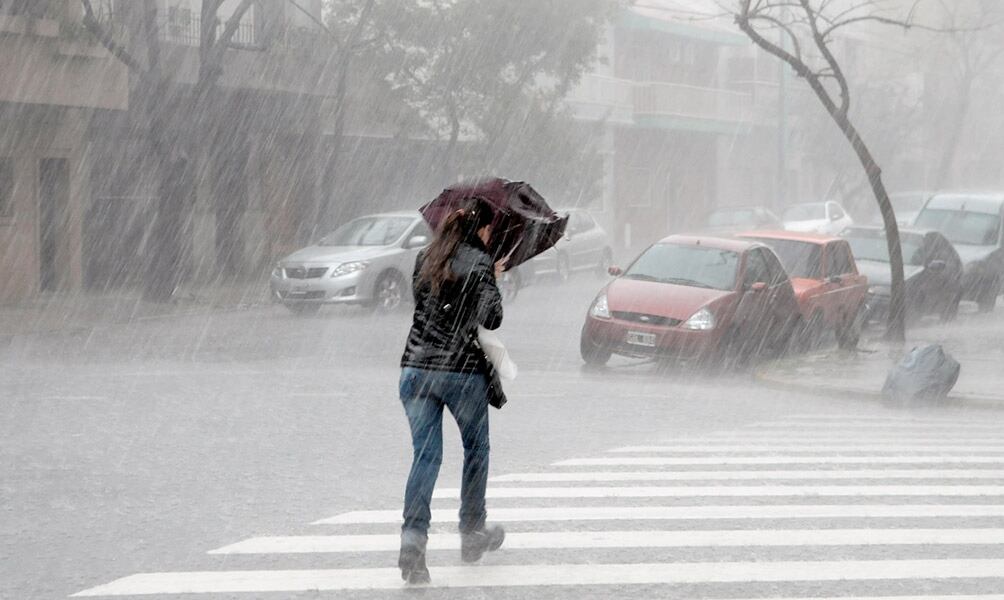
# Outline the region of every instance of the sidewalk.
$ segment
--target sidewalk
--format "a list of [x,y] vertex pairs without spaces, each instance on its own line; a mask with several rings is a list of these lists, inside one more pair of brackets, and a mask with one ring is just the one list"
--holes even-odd
[[255,282],[242,282],[235,284],[214,284],[199,286],[186,286],[178,290],[170,303],[156,303],[143,300],[140,290],[127,290],[105,293],[83,292],[41,295],[28,302],[16,305],[0,305],[0,339],[20,335],[85,331],[97,326],[129,323],[138,321],[250,309],[267,305],[270,301],[267,283]]
[[951,404],[1004,408],[1004,347],[1000,342],[1004,337],[1004,314],[978,315],[961,315],[956,323],[914,328],[908,331],[906,343],[901,347],[889,344],[880,339],[863,337],[857,352],[842,352],[835,348],[774,361],[761,366],[756,373],[757,380],[769,386],[813,393],[835,394],[877,401],[882,400],[881,391],[887,374],[906,352],[917,346],[939,344],[961,364],[960,377],[948,399]]

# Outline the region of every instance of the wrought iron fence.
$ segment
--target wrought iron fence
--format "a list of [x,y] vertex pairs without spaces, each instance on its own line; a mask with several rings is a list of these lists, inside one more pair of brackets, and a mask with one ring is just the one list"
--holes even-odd
[[[161,39],[168,42],[197,47],[201,42],[202,29],[201,18],[192,15],[187,11],[171,11],[160,28]],[[244,46],[256,46],[258,39],[257,32],[253,22],[247,20],[239,23],[238,28],[231,40],[232,44]],[[225,22],[220,21],[216,22],[216,37],[221,36],[226,26]]]

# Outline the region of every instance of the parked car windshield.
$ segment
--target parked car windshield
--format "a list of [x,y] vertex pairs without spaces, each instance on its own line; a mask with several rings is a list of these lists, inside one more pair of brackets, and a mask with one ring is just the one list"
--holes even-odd
[[346,223],[322,239],[318,245],[323,246],[379,246],[392,244],[401,237],[410,224],[411,225],[415,219],[407,217],[363,217]]
[[[890,261],[886,239],[883,231],[858,231],[847,233],[846,238],[850,245],[856,261],[867,260],[887,263]],[[905,265],[912,266],[922,266],[924,257],[922,252],[923,242],[923,236],[916,234],[901,233],[901,246]]]
[[925,209],[918,216],[915,222],[916,228],[933,229],[940,231],[952,244],[983,245],[997,245],[999,234],[1000,220],[997,215],[984,213],[942,209]]
[[788,221],[801,221],[825,219],[826,217],[824,203],[808,203],[794,205],[785,210],[783,220]]
[[754,209],[727,209],[712,212],[708,218],[708,226],[713,227],[744,226],[751,226],[756,225],[756,215]]
[[765,239],[756,239],[771,248],[778,257],[790,277],[817,279],[821,278],[821,245],[791,240]]
[[650,248],[631,265],[625,274],[624,278],[722,290],[734,290],[739,257],[736,252],[693,245],[659,244]]
[[907,193],[890,195],[889,199],[895,211],[912,212],[917,212],[921,210],[928,196],[920,193],[915,194]]

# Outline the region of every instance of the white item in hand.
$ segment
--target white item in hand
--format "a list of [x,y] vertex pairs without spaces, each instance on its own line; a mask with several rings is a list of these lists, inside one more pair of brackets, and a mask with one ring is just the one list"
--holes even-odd
[[478,328],[478,341],[487,358],[491,362],[498,373],[499,377],[505,380],[515,380],[517,373],[517,367],[510,357],[504,344],[495,331],[489,330],[480,326]]

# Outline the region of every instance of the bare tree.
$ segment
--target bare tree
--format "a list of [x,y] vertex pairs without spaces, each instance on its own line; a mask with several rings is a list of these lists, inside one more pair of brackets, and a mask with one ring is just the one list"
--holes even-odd
[[[881,169],[851,118],[851,91],[846,74],[834,48],[834,35],[847,27],[871,24],[889,25],[906,29],[914,27],[912,11],[902,17],[890,16],[876,0],[852,0],[845,2],[830,0],[735,0],[727,8],[738,26],[757,46],[788,64],[800,78],[804,79],[850,145],[864,171],[879,208],[885,228],[891,269],[891,294],[887,333],[889,340],[901,341],[905,340],[905,308],[903,262],[898,225],[883,181]],[[785,41],[775,42],[778,32]]]
[[242,0],[225,24],[221,32],[217,35],[217,14],[223,0],[204,0],[202,4],[202,28],[200,32],[198,80],[191,94],[183,95],[173,86],[175,73],[165,67],[160,38],[157,0],[146,0],[131,6],[121,17],[129,26],[128,43],[116,35],[113,24],[99,19],[90,0],[81,0],[84,12],[83,22],[88,31],[114,56],[129,68],[134,75],[133,96],[138,109],[134,129],[139,131],[145,143],[145,152],[155,173],[157,203],[149,244],[149,261],[144,270],[144,298],[156,301],[168,301],[183,278],[183,244],[185,221],[194,195],[196,155],[200,142],[205,139],[200,133],[202,121],[199,117],[205,114],[211,91],[221,76],[224,50],[230,45],[242,19],[256,0]]
[[981,79],[986,77],[1004,56],[1004,42],[1001,38],[1001,21],[1004,16],[1004,11],[998,3],[976,2],[959,2],[955,0],[940,0],[940,5],[944,13],[949,34],[946,38],[947,42],[932,47],[940,60],[947,60],[952,80],[952,94],[945,96],[944,121],[946,138],[941,146],[942,150],[934,180],[937,186],[943,188],[954,184],[954,174],[959,146],[968,121],[973,102],[973,88]]

